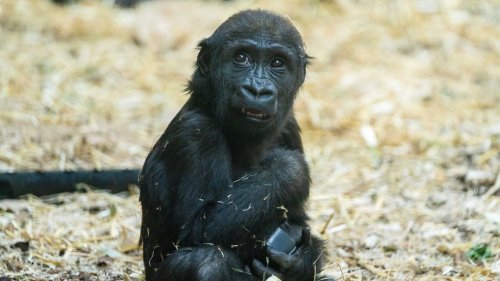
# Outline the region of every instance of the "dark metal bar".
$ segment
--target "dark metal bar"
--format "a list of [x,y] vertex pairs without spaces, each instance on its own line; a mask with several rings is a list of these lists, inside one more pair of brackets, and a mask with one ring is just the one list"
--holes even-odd
[[139,170],[92,170],[90,171],[61,171],[29,172],[31,171],[8,173],[0,173],[0,199],[15,198],[27,194],[32,194],[37,196],[41,196],[64,192],[75,192],[77,184],[84,183],[96,188],[109,190],[114,193],[128,190],[129,185],[138,183]]

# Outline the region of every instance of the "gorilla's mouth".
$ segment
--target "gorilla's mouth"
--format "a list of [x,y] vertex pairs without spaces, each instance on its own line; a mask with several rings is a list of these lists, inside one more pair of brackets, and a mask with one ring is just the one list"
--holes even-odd
[[249,108],[241,108],[241,113],[245,116],[250,118],[251,119],[255,119],[261,121],[265,121],[269,119],[270,117],[271,116],[263,112],[259,111],[255,109]]

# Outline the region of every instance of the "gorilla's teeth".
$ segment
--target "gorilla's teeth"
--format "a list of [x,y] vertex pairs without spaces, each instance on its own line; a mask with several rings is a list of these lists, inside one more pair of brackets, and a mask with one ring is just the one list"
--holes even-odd
[[246,115],[247,116],[256,118],[261,119],[263,119],[267,117],[267,115],[263,113],[256,112],[252,112],[247,110],[244,108],[241,109],[242,114]]

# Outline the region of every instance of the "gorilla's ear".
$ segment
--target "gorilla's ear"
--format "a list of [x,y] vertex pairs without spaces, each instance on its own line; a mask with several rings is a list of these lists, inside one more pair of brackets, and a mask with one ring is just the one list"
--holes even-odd
[[209,43],[209,38],[202,40],[198,45],[199,52],[197,57],[196,66],[200,71],[201,76],[206,76],[206,73],[207,75],[209,69],[210,59],[212,56],[212,47]]

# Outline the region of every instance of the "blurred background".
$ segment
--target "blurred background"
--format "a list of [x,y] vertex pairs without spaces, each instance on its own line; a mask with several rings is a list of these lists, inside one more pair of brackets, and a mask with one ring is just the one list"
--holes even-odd
[[[383,0],[173,1],[131,1],[91,0],[69,1],[31,0],[0,0],[0,171],[140,168],[150,149],[187,98],[184,90],[196,58],[196,44],[233,13],[248,8],[266,8],[288,15],[302,33],[313,60],[295,106],[313,179],[309,209],[313,231],[328,241],[329,263],[326,270],[339,280],[499,280],[500,269],[500,1],[496,0]],[[87,193],[60,194],[42,198],[27,195],[21,199],[0,201],[0,277],[15,280],[143,280],[142,252],[138,246],[140,217],[137,188],[123,194],[111,194],[87,188]]]

